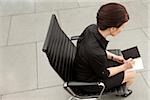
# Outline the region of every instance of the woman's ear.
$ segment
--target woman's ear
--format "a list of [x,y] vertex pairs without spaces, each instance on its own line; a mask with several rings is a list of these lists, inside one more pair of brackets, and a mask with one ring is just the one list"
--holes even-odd
[[118,28],[114,27],[111,27],[109,30],[111,35],[116,32]]

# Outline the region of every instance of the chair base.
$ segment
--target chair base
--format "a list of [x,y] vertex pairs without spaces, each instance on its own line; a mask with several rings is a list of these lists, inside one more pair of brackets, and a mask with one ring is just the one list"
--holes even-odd
[[67,100],[99,100],[96,98],[92,98],[86,99],[82,99],[75,97],[71,97]]

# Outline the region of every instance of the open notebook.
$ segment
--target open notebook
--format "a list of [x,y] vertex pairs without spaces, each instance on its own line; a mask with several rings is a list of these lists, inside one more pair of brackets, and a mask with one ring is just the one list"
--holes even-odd
[[142,59],[141,57],[137,46],[136,46],[122,51],[121,51],[123,55],[123,56],[126,60],[130,58],[133,58],[135,62],[135,64],[134,64],[132,69],[129,70],[139,70],[144,69],[144,68],[143,64]]

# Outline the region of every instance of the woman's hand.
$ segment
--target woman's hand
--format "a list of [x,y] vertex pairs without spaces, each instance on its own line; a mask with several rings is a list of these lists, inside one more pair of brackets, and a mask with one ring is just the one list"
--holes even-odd
[[122,64],[126,61],[125,60],[123,56],[117,56],[116,54],[116,56],[112,58],[112,60]]
[[110,74],[109,73],[109,77],[113,76],[120,72],[125,71],[129,69],[133,68],[133,66],[134,62],[132,58],[129,59],[124,61],[124,63],[118,66],[114,67],[113,66],[106,69],[109,70]]
[[133,68],[133,64],[136,62],[131,58],[129,58],[129,59],[125,61],[123,65],[125,70]]

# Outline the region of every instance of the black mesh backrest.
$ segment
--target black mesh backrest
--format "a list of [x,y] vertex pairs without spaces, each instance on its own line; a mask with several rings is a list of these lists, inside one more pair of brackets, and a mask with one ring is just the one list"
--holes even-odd
[[50,63],[53,68],[63,80],[67,82],[71,80],[72,76],[71,73],[72,75],[72,69],[74,61],[76,51],[76,47],[74,45],[71,41],[62,30],[59,25],[59,24],[55,15],[52,15],[50,24],[46,39],[43,47],[43,50],[46,54]]

